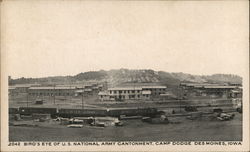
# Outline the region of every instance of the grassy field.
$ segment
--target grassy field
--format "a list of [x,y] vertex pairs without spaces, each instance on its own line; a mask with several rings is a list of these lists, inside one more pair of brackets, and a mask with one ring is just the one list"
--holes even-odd
[[108,141],[166,141],[209,141],[230,141],[237,141],[242,140],[242,115],[236,112],[234,120],[228,121],[208,120],[207,118],[203,118],[200,120],[189,120],[184,117],[176,118],[172,121],[178,121],[181,123],[175,124],[151,124],[145,123],[140,120],[128,120],[124,121],[124,126],[120,127],[116,127],[96,128],[89,126],[85,126],[82,128],[68,128],[63,125],[53,124],[47,124],[41,123],[36,127],[31,127],[9,126],[9,140],[12,141]]

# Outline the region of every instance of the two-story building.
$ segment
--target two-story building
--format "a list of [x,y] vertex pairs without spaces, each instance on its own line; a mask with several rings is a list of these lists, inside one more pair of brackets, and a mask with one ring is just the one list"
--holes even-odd
[[109,88],[107,91],[99,92],[99,98],[101,101],[108,100],[122,101],[125,100],[150,100],[153,98],[159,98],[162,93],[163,95],[166,91],[166,86],[139,86],[141,87],[135,86],[137,87],[119,87]]

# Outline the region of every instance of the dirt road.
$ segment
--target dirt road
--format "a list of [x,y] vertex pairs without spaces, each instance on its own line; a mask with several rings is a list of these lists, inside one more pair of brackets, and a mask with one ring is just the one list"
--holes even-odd
[[144,123],[139,120],[134,120],[124,121],[125,125],[122,127],[95,128],[88,126],[81,128],[68,128],[65,126],[54,126],[24,127],[10,126],[9,131],[9,137],[10,141],[102,141],[106,140],[113,141],[160,141],[197,141],[217,141],[215,140],[224,141],[238,141],[242,139],[242,115],[237,112],[234,119],[230,121],[209,121],[205,119],[201,120],[194,120],[180,119],[181,123],[179,124],[150,124]]

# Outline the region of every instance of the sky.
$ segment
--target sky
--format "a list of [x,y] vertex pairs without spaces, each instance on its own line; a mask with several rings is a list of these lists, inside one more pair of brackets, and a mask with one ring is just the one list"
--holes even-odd
[[131,69],[152,69],[157,71],[176,72],[181,72],[200,75],[206,75],[219,73],[243,75],[247,72],[249,64],[249,54],[248,50],[249,44],[248,1],[131,1],[65,1],[55,0],[49,1],[43,0],[39,1],[3,1],[1,12],[1,30],[2,34],[1,41],[1,63],[3,71],[14,78],[23,77],[40,77],[66,75],[74,75],[80,72],[126,68]]

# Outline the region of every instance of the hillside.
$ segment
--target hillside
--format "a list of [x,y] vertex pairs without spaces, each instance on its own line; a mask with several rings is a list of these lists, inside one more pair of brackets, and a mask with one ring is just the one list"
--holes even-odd
[[9,82],[10,85],[17,84],[33,83],[48,84],[56,83],[67,84],[72,83],[95,82],[107,82],[111,85],[114,86],[122,84],[146,83],[150,83],[161,84],[171,86],[177,86],[181,82],[195,82],[200,83],[204,82],[215,83],[242,83],[242,79],[240,76],[228,74],[217,74],[205,76],[198,75],[194,75],[183,73],[171,73],[163,71],[156,71],[148,69],[133,70],[125,69],[119,69],[117,70],[112,70],[106,71],[102,70],[98,71],[91,71],[78,74],[74,76],[58,76],[54,77],[34,78],[28,78],[10,79]]

